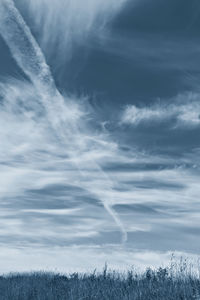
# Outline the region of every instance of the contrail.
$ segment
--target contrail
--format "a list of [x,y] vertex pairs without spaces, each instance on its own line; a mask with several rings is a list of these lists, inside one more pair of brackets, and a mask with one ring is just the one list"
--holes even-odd
[[[78,130],[70,123],[71,127],[66,131],[66,123],[63,127],[62,120],[62,110],[65,104],[62,96],[57,89],[49,67],[46,62],[44,55],[26,23],[12,0],[1,0],[0,19],[0,33],[8,46],[13,57],[19,66],[28,77],[36,88],[40,96],[41,96],[42,104],[45,108],[49,122],[62,138],[62,143],[67,137],[65,132],[70,132],[72,128]],[[122,242],[126,242],[127,238],[127,233],[123,225],[116,212],[113,210],[112,205],[109,200],[101,199],[98,194],[94,191],[101,201],[105,209],[114,220],[116,225],[118,226],[122,235]],[[97,171],[100,178],[106,181],[109,186],[110,191],[113,191],[112,184],[106,174],[105,174],[97,163],[91,160],[91,167]],[[79,162],[78,168],[83,174],[84,170],[84,166]],[[87,190],[92,191],[92,188],[87,188]]]
[[49,91],[55,91],[55,85],[49,68],[45,61],[44,56],[39,46],[33,36],[29,28],[26,24],[24,20],[19,12],[15,6],[12,0],[1,0],[1,8],[0,12],[1,24],[0,30],[3,37],[10,49],[14,58],[25,74],[30,78],[32,82],[39,84],[40,83],[44,86],[48,87]]
[[32,82],[41,97],[43,107],[45,107],[48,118],[54,128],[59,124],[59,119],[58,114],[55,113],[55,97],[56,99],[56,107],[58,111],[62,111],[62,106],[64,105],[64,101],[62,97],[58,91],[55,85],[50,69],[45,60],[45,58],[39,46],[33,36],[29,28],[26,24],[21,15],[15,6],[13,0],[1,0],[0,19],[1,24],[0,28],[0,32],[2,36],[9,48],[13,57],[19,66]]

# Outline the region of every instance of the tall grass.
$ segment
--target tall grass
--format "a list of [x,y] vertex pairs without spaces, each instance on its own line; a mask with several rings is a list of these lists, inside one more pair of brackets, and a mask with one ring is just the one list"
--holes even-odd
[[200,278],[198,274],[193,272],[189,264],[183,261],[178,264],[173,264],[167,268],[160,268],[155,270],[149,269],[142,273],[138,274],[132,270],[123,274],[113,271],[108,271],[106,266],[102,273],[82,274],[76,273],[69,275],[64,275],[44,272],[25,274],[11,274],[0,277],[0,299],[5,300],[93,300],[154,300],[200,300]]

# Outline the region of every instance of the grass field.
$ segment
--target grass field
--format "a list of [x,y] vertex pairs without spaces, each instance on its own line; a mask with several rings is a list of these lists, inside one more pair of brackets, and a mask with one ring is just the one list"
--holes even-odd
[[198,275],[194,276],[190,268],[184,263],[168,268],[160,268],[156,270],[147,269],[143,274],[136,274],[133,270],[123,274],[112,271],[108,271],[106,267],[102,273],[82,274],[75,273],[67,276],[59,274],[47,273],[13,274],[2,276],[0,278],[0,299],[5,300],[91,300],[143,300],[200,300],[200,279]]

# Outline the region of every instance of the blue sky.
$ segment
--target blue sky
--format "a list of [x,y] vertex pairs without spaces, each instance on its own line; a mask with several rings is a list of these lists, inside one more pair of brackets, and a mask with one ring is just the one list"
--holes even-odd
[[[199,161],[200,145],[199,140],[200,118],[199,84],[200,60],[199,20],[200,6],[198,1],[174,0],[122,0],[118,1],[110,0],[64,0],[60,1],[48,0],[15,0],[2,0],[0,15],[0,172],[1,179],[0,192],[0,222],[1,268],[6,271],[38,269],[85,270],[102,267],[105,262],[116,268],[125,268],[134,264],[141,266],[165,263],[173,252],[189,256],[198,254],[200,245],[199,238],[200,195],[199,178],[200,168]],[[9,255],[10,263],[6,262]]]

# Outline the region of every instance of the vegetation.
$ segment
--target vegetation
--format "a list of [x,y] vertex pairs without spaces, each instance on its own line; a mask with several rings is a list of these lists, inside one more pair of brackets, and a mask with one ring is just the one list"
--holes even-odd
[[160,268],[156,270],[148,269],[142,274],[136,274],[133,270],[123,274],[112,271],[108,271],[106,266],[102,273],[82,274],[75,273],[67,276],[59,274],[47,273],[13,274],[2,276],[0,278],[0,299],[3,300],[96,300],[154,300],[200,300],[200,278],[192,273],[191,268],[188,268],[186,264],[182,262],[178,267],[174,265],[167,268]]

